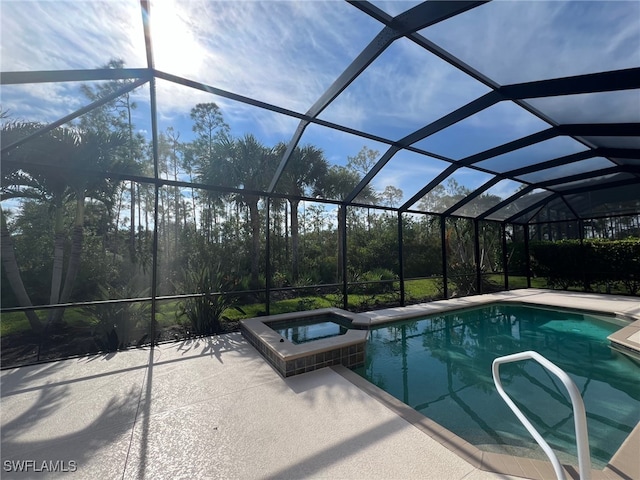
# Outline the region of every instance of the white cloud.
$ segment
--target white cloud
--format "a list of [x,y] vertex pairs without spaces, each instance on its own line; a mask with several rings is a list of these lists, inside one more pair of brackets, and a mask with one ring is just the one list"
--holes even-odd
[[180,18],[187,20],[197,46],[203,53],[199,70],[193,74],[193,79],[217,87],[302,112],[306,111],[368,42],[376,30],[371,27],[376,23],[360,14],[348,4],[331,2],[211,2],[200,1],[179,4],[182,11]]
[[522,183],[517,182],[509,180],[502,180],[488,190],[485,194],[497,196],[502,199],[506,199],[515,193],[522,185]]
[[2,87],[2,96],[1,103],[3,111],[8,111],[12,119],[23,121],[34,121],[44,123],[52,122],[71,113],[90,102],[78,95],[77,84],[42,83],[29,85],[7,85]]
[[208,93],[158,79],[157,86],[158,112],[160,131],[169,126],[180,127],[187,140],[191,135],[191,121],[189,117],[190,111],[196,104],[213,102],[217,104],[226,122],[230,125],[232,134],[240,136],[246,133],[252,133],[264,142],[273,143],[280,141],[288,141],[298,125],[297,119],[252,106]]
[[224,114],[229,117],[232,131],[249,132],[254,133],[257,137],[270,144],[274,144],[280,141],[288,142],[289,141],[299,122],[296,118],[290,117],[236,102],[223,102],[221,103]]
[[640,3],[633,1],[561,1],[509,2],[492,2],[423,30],[422,34],[490,77],[503,84],[583,74],[638,66],[640,62]]
[[[345,2],[222,1],[153,1],[150,15],[156,15],[157,68],[204,83],[303,113],[314,103],[380,30],[382,26]],[[506,83],[640,65],[639,2],[492,2],[421,32],[472,65]],[[121,0],[86,2],[0,1],[2,71],[95,68],[118,56],[130,67],[146,67],[140,7],[138,0]],[[394,42],[320,117],[396,140],[487,92],[487,88],[405,39]],[[190,133],[189,111],[197,103],[216,101],[236,136],[251,132],[271,143],[290,139],[299,121],[169,82],[157,81],[160,131],[172,124]],[[87,104],[76,83],[2,86],[2,107],[25,119],[53,121]],[[540,100],[535,104],[555,114],[580,111],[593,112],[597,121],[637,121],[637,96],[603,94],[595,96]],[[467,120],[465,127],[476,131],[503,130],[505,138],[492,138],[495,144],[541,128],[540,121],[515,105],[505,102]],[[406,199],[443,169],[427,161],[409,160],[394,157],[373,181],[376,190],[392,184],[404,190]],[[384,153],[388,146],[310,125],[301,141],[322,147],[333,164],[342,164],[365,144]],[[133,94],[139,105],[140,130],[148,132],[148,87]],[[467,187],[483,183],[478,172],[463,169],[456,173],[456,179]],[[386,4],[382,7],[396,15],[412,5]],[[455,126],[448,133],[451,146],[461,139]],[[483,134],[469,137],[479,145]],[[615,112],[606,118],[603,111]]]
[[113,58],[122,58],[128,66],[137,67],[146,66],[142,28],[142,16],[139,4],[136,0],[115,0],[106,2],[65,2],[1,1],[0,25],[2,32],[1,71],[52,70],[94,68],[104,65]]
[[424,126],[487,92],[487,88],[406,39],[399,39],[384,51],[336,100],[320,117],[339,123],[352,123],[350,112],[355,111],[359,122],[356,126],[369,132],[392,139],[398,139]]
[[[105,2],[0,1],[0,29],[2,33],[0,63],[2,71],[26,71],[98,68],[105,65],[113,58],[123,59],[127,67],[141,67],[146,65],[140,5],[136,0],[114,0]],[[2,108],[11,112],[14,118],[33,121],[48,122],[58,119],[89,103],[85,96],[79,92],[79,83],[43,83],[27,85],[6,85],[2,87]]]
[[372,185],[375,190],[382,192],[386,186],[390,185],[401,189],[406,200],[419,191],[423,187],[450,165],[445,162],[411,152],[400,152],[389,161],[373,179]]
[[505,172],[517,168],[536,164],[544,161],[553,159],[587,150],[586,146],[570,137],[560,136],[545,141],[510,152],[483,161],[476,164],[480,167],[499,172]]
[[415,145],[420,148],[456,159],[462,158],[497,146],[550,127],[547,123],[510,101],[503,101],[430,136]]
[[549,125],[513,102],[509,101],[503,101],[477,114],[472,116],[460,123],[461,124],[468,123],[469,126],[486,130],[491,129],[498,129],[509,130],[510,140],[514,139],[520,136],[534,133],[543,129],[548,128]]
[[[368,18],[346,3],[328,2],[223,2],[198,1],[178,2],[162,0],[151,4],[151,20],[157,68],[222,89],[302,112],[308,109],[368,42],[379,28],[378,23]],[[2,71],[75,69],[100,67],[113,58],[123,58],[127,67],[145,67],[146,63],[140,6],[138,0],[119,0],[98,2],[2,2]],[[165,98],[161,109],[164,120],[184,114],[198,101],[212,101],[208,94],[176,87]],[[51,110],[55,102],[45,96],[36,102],[39,87],[32,86],[29,98],[33,110]],[[221,99],[229,112],[244,115],[246,108]],[[290,121],[282,120],[265,127],[282,133]]]

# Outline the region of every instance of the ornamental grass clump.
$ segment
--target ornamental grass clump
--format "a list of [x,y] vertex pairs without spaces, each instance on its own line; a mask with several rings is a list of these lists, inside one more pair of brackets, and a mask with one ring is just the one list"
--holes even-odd
[[186,319],[185,326],[187,335],[192,336],[210,335],[224,332],[224,322],[229,320],[223,315],[227,309],[233,308],[244,314],[243,310],[235,304],[236,299],[229,294],[237,282],[231,277],[222,273],[219,267],[213,270],[208,267],[193,271],[185,271],[185,281],[186,291],[198,293],[199,295],[188,298],[178,304],[176,315],[180,319]]

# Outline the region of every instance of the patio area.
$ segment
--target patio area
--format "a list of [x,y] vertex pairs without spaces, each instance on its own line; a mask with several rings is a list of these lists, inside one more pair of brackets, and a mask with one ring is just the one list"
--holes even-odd
[[[455,454],[330,367],[284,380],[239,333],[161,345],[153,350],[141,349],[67,360],[2,371],[2,446],[3,478],[186,478],[292,478],[469,479],[518,478],[482,471]],[[584,303],[585,295],[528,291],[529,299],[562,295]],[[638,305],[621,298],[615,310],[637,315]],[[475,297],[468,302],[485,302],[488,297],[513,296],[513,292]],[[601,478],[626,478],[605,470]]]
[[[437,390],[436,367],[413,353],[439,336],[384,324],[501,301],[516,311],[524,304],[617,316],[595,335],[551,332],[556,350],[584,380],[596,403],[590,421],[617,429],[615,436],[593,428],[591,450],[598,455],[594,479],[640,480],[640,227],[640,1],[495,1],[176,0],[0,1],[0,163],[1,291],[0,314],[0,478],[164,479],[533,479],[554,478],[552,467],[527,437],[498,428],[509,419],[493,387],[490,365],[506,345],[520,352],[551,344],[519,342],[528,325],[548,327],[527,314],[465,320],[439,319],[446,389]],[[308,345],[294,345],[265,320],[337,308],[365,318]],[[558,438],[568,476],[575,479],[571,408],[553,409],[545,399],[561,396],[520,374],[518,392],[539,410],[546,434]],[[372,354],[376,327],[401,335],[383,361]],[[434,400],[410,403],[409,384]],[[386,386],[367,366],[388,365]],[[404,391],[382,391],[395,381]],[[464,412],[481,428],[460,421]],[[466,362],[457,377],[457,357]]]
[[[286,379],[281,378],[238,333],[157,347],[151,356],[149,350],[136,350],[12,369],[2,373],[2,442],[3,478],[150,478],[392,478],[485,479],[506,477],[478,470],[411,425],[329,368]],[[76,465],[76,473],[36,473],[43,463],[61,461],[62,468]],[[7,472],[7,461],[34,460],[29,472]]]

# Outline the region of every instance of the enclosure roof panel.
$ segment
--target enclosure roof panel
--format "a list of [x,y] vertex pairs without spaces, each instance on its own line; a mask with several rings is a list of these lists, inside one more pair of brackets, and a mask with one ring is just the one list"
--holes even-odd
[[[205,182],[204,189],[250,188],[262,195],[312,197],[316,200],[519,223],[584,218],[609,212],[640,213],[640,2],[632,1],[487,2],[470,0],[426,2],[406,1],[345,2],[319,1],[98,0],[83,4],[61,0],[35,0],[27,2],[0,1],[2,121],[35,122],[48,132],[60,125],[81,126],[92,110],[114,102],[130,107],[131,128],[151,145],[171,132],[187,145],[197,138],[193,107],[215,103],[225,121],[219,132],[235,138],[251,139],[268,150],[269,169],[249,169],[261,177],[250,184],[248,177],[238,186],[222,174]],[[326,161],[326,178],[313,186],[303,165],[305,148]],[[33,140],[43,132],[34,132],[2,147],[3,160],[16,146]]]
[[636,67],[639,59],[640,33],[638,29],[640,6],[637,2],[612,1],[504,2],[492,2],[427,28],[420,33],[502,85]]
[[481,111],[467,118],[416,143],[415,146],[458,160],[518,139],[524,136],[531,135],[549,128],[549,124],[511,101],[503,101]]
[[405,38],[400,38],[383,51],[379,57],[320,114],[320,118],[338,123],[349,123],[357,128],[373,134],[397,140],[457,109],[488,92],[488,88],[431,53]]
[[302,5],[297,2],[283,1],[246,2],[193,0],[175,2],[163,0],[152,0],[150,11],[150,19],[155,66],[160,70],[208,84],[232,92],[298,111],[307,111],[316,99],[353,60],[382,27],[373,19],[360,14],[346,3],[336,2],[309,2]]

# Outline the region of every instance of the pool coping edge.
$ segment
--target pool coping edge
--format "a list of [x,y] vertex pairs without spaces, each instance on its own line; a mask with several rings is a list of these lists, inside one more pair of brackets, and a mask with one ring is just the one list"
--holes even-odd
[[[385,406],[409,423],[466,461],[472,466],[481,470],[501,474],[528,478],[534,480],[544,480],[555,477],[551,462],[491,452],[484,452],[431,419],[407,405],[351,370],[341,365],[329,367],[358,388]],[[609,480],[620,479],[640,478],[640,463],[637,457],[640,445],[640,421],[607,464],[603,470],[591,469],[592,478]],[[567,478],[579,479],[579,473],[573,465],[563,465]]]

